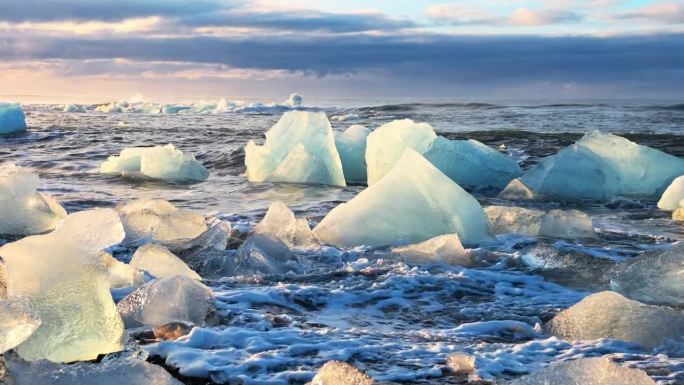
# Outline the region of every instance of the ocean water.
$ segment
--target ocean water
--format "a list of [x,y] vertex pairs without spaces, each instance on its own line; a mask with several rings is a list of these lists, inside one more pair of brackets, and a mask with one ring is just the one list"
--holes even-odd
[[[303,273],[260,277],[228,277],[210,282],[223,323],[215,328],[195,328],[186,340],[149,345],[144,348],[188,382],[194,376],[222,384],[238,377],[248,384],[302,384],[311,379],[316,369],[329,359],[348,360],[380,380],[427,384],[457,384],[465,380],[443,374],[446,357],[456,351],[475,355],[478,376],[485,381],[505,381],[552,362],[578,357],[605,356],[645,370],[660,384],[684,384],[684,344],[672,344],[649,351],[625,342],[602,340],[571,343],[544,335],[539,325],[592,292],[609,288],[601,269],[572,265],[551,270],[536,268],[549,258],[587,256],[598,264],[620,263],[646,250],[665,247],[684,238],[684,227],[673,222],[650,201],[620,201],[608,202],[539,202],[526,204],[534,208],[577,208],[591,215],[600,237],[590,241],[564,240],[503,236],[482,248],[498,258],[487,267],[467,268],[436,265],[408,266],[381,249],[360,248],[341,250],[331,248],[296,254]],[[286,107],[257,105],[249,108],[227,108],[159,115],[156,107],[146,112],[100,113],[90,109],[84,113],[63,112],[63,105],[24,105],[29,131],[0,139],[0,162],[13,162],[40,173],[42,189],[56,197],[69,212],[98,207],[109,207],[128,200],[143,197],[164,198],[181,207],[215,215],[245,227],[257,224],[272,201],[282,200],[298,214],[316,223],[335,205],[353,198],[364,186],[341,188],[248,182],[244,176],[244,146],[249,139],[263,140],[263,133],[275,123]],[[684,103],[656,101],[586,101],[581,103],[515,102],[461,103],[347,99],[313,101],[301,108],[326,112],[332,119],[333,128],[342,130],[351,124],[363,124],[372,129],[386,122],[404,117],[432,124],[438,134],[453,138],[474,138],[496,148],[504,143],[507,152],[526,168],[578,139],[584,132],[595,129],[617,133],[637,142],[684,158]],[[170,144],[192,154],[212,172],[207,182],[191,185],[171,185],[99,175],[98,166],[110,155],[118,154],[125,147]],[[483,205],[515,205],[484,192],[472,192]]]

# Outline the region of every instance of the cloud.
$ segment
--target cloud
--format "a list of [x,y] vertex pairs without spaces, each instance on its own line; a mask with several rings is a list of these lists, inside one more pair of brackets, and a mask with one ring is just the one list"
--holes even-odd
[[449,4],[435,4],[428,7],[427,14],[431,19],[443,24],[466,25],[518,26],[533,27],[547,25],[551,25],[581,21],[582,17],[578,12],[564,9],[533,9],[526,7],[514,9],[509,15],[488,11],[496,7],[491,7],[485,8],[455,3]]
[[684,24],[684,4],[680,3],[657,3],[655,4],[647,5],[628,12],[623,13],[617,16],[618,19],[637,20],[643,20],[666,24]]
[[526,26],[536,26],[549,25],[580,21],[582,18],[578,13],[570,11],[560,10],[534,10],[524,7],[517,9],[513,12],[508,20],[511,25]]

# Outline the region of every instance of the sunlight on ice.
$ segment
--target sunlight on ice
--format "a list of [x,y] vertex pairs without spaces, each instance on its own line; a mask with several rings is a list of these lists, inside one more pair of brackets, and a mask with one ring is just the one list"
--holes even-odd
[[441,262],[461,266],[468,266],[472,265],[472,259],[468,252],[464,249],[457,234],[445,234],[420,243],[406,246],[393,248],[392,252],[396,253],[401,255],[407,263],[416,264]]
[[203,279],[184,262],[172,253],[164,246],[150,243],[139,247],[134,254],[130,262],[131,266],[141,270],[146,271],[157,278],[166,278],[178,275],[183,275],[196,280]]
[[253,233],[272,237],[281,241],[291,248],[307,248],[313,246],[313,236],[306,218],[296,218],[294,213],[281,201],[276,201],[271,204],[265,216],[260,223],[255,226]]
[[672,182],[665,191],[658,202],[658,208],[669,211],[674,211],[678,209],[681,205],[681,201],[684,200],[684,175],[682,175],[673,180]]
[[0,354],[15,347],[23,342],[30,337],[41,324],[40,318],[31,308],[21,301],[12,301],[0,300]]

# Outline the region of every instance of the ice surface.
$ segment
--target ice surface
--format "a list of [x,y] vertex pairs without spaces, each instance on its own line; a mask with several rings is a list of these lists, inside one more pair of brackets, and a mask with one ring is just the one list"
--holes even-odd
[[684,199],[684,174],[674,179],[672,183],[668,187],[662,195],[658,203],[658,207],[664,210],[673,211],[677,210],[680,206],[680,202]]
[[472,265],[472,260],[470,255],[463,247],[459,239],[457,234],[445,234],[417,244],[402,247],[392,248],[393,252],[401,255],[407,263],[416,264],[442,262],[462,266],[468,266]]
[[238,249],[234,264],[235,263],[233,275],[283,274],[294,269],[287,263],[293,261],[294,257],[287,245],[277,238],[265,235],[253,235],[248,238]]
[[393,169],[379,181],[360,193],[351,200],[336,207],[319,223],[313,231],[316,238],[323,242],[342,247],[351,247],[361,245],[373,246],[422,242],[440,235],[457,233],[463,243],[474,244],[489,238],[489,224],[483,209],[476,200],[414,150],[407,148]]
[[509,382],[510,385],[568,385],[572,384],[583,385],[653,385],[657,384],[642,370],[630,368],[618,365],[603,357],[595,357],[591,358],[581,358],[574,360],[556,363],[550,365],[530,375],[527,375]]
[[183,275],[193,279],[199,280],[203,279],[198,274],[191,269],[180,259],[163,246],[158,244],[146,244],[137,249],[131,260],[130,265],[138,269],[146,271],[157,278],[166,278],[178,275]]
[[122,323],[111,296],[106,267],[100,250],[123,241],[124,231],[118,214],[112,209],[99,209],[79,212],[69,215],[60,226],[51,233],[27,237],[0,247],[0,255],[6,262],[8,278],[8,298],[23,298],[42,320],[42,324],[30,338],[16,348],[23,358],[31,360],[44,359],[59,362],[94,359],[97,355],[120,350],[124,332]]
[[25,303],[18,301],[0,301],[0,354],[19,345],[32,335],[41,323],[40,317]]
[[335,132],[335,143],[340,156],[345,178],[347,182],[355,182],[366,183],[367,179],[366,160],[365,158],[367,138],[371,131],[366,127],[359,125],[352,125],[342,132]]
[[639,343],[648,348],[656,347],[666,339],[678,339],[684,334],[684,315],[680,312],[664,307],[643,304],[626,298],[616,292],[606,291],[591,295],[569,308],[559,313],[545,325],[546,330],[557,337],[569,340],[592,340],[602,338],[608,338]]
[[492,230],[494,234],[519,234],[531,236],[537,236],[539,233],[541,219],[545,211],[524,208],[520,207],[496,206],[487,206],[485,210],[490,222]]
[[15,356],[7,357],[8,384],[17,385],[182,385],[182,383],[176,380],[163,368],[136,358],[106,359],[99,363],[81,362],[69,365],[57,364],[46,361],[28,362],[21,360]]
[[419,154],[423,154],[430,146],[433,141],[437,137],[432,127],[426,123],[416,123],[412,120],[408,119],[396,120],[381,126],[367,136],[366,160],[369,186],[377,182],[390,171],[401,158],[406,148],[410,148]]
[[374,383],[373,379],[368,375],[354,366],[345,362],[337,361],[329,361],[322,366],[310,383],[312,385],[373,385]]
[[100,166],[100,172],[106,174],[138,174],[150,178],[174,182],[200,182],[208,179],[209,173],[192,155],[185,154],[171,144],[165,146],[125,148],[118,156],[111,156]]
[[516,161],[510,157],[475,140],[450,140],[443,137],[437,137],[424,154],[425,158],[445,174],[461,186],[474,187],[492,187],[503,189],[513,179],[523,174]]
[[0,234],[17,235],[28,235],[41,233],[52,230],[66,217],[67,213],[53,198],[46,194],[38,192],[39,176],[24,168],[18,167],[13,164],[2,164],[0,168]]
[[648,147],[639,145],[619,136],[594,131],[588,133],[573,145],[562,150],[556,154],[543,159],[536,165],[528,170],[521,179],[528,186],[534,191],[555,197],[571,199],[605,199],[614,196],[643,197],[659,197],[675,177],[684,174],[684,159],[679,158]]
[[136,287],[141,285],[146,281],[143,272],[128,264],[116,260],[111,254],[104,252],[101,253],[101,258],[107,270],[109,283],[112,288],[117,289],[134,286]]
[[179,275],[171,277],[153,280],[138,288],[117,304],[117,308],[127,328],[146,326],[156,327],[172,322],[187,322],[199,325],[203,325],[212,305],[211,290],[200,282],[186,276]]
[[76,113],[86,113],[87,111],[86,106],[78,104],[66,104],[64,107],[63,112]]
[[680,242],[670,249],[662,251],[649,251],[620,264],[616,269],[615,274],[611,280],[611,288],[630,298],[644,303],[674,306],[680,306],[684,305],[684,265],[684,242]]
[[142,198],[116,207],[116,211],[120,214],[126,234],[125,244],[142,244],[152,240],[157,241],[165,245],[193,239],[199,236],[207,230],[207,226],[204,216],[185,210],[178,209],[166,200]]
[[25,115],[22,109],[21,105],[12,103],[0,102],[0,135],[24,131],[26,128]]
[[585,213],[577,210],[565,210],[555,209],[547,212],[541,217],[539,235],[542,236],[574,239],[575,238],[590,238],[596,236],[591,217]]
[[538,194],[533,191],[527,186],[518,178],[511,180],[508,184],[498,195],[499,198],[507,199],[524,200],[532,200],[538,198]]
[[276,201],[271,204],[268,211],[263,219],[254,229],[254,234],[259,234],[269,236],[277,239],[283,242],[289,247],[307,248],[313,245],[312,233],[306,218],[296,218],[294,213],[281,201]]
[[344,176],[341,161],[335,145],[334,134],[325,113],[319,113],[299,111],[290,111],[283,114],[281,118],[266,134],[266,140],[263,146],[257,146],[254,141],[249,141],[245,148],[245,163],[247,167],[246,175],[251,182],[284,182],[318,184],[345,186]]

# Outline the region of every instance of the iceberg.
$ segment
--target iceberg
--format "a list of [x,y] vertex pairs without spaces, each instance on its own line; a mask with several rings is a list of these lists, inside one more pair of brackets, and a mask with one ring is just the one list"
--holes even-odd
[[25,115],[22,109],[21,105],[12,103],[0,102],[0,135],[24,131],[26,128]]
[[449,140],[440,136],[435,139],[424,154],[425,158],[459,185],[473,188],[480,187],[491,187],[502,189],[512,180],[522,175],[522,171],[517,162],[510,157],[475,140]]
[[[46,359],[57,362],[66,362],[95,359],[98,355],[121,350],[124,333],[123,325],[111,296],[107,273],[100,250],[119,243],[124,237],[124,230],[117,213],[109,208],[79,212],[69,215],[58,228],[49,234],[30,236],[0,247],[0,256],[5,260],[8,279],[7,291],[8,299],[23,299],[43,322],[30,337],[16,348],[21,357],[28,360]],[[89,229],[85,237],[83,229]]]
[[372,385],[376,383],[371,376],[370,376],[354,366],[345,362],[332,360],[325,363],[318,371],[316,375],[312,380],[310,385]]
[[406,262],[413,264],[419,264],[440,262],[467,267],[471,266],[473,263],[471,256],[463,247],[457,234],[445,234],[417,244],[393,248],[391,252],[401,255]]
[[137,249],[130,262],[131,266],[141,270],[146,271],[157,278],[166,278],[178,275],[183,275],[193,279],[200,280],[202,279],[196,272],[191,269],[180,259],[163,246],[158,244],[146,244]]
[[196,280],[183,275],[179,275],[171,277],[153,280],[138,288],[117,304],[117,309],[127,328],[146,326],[156,327],[173,322],[181,322],[202,325],[213,306],[212,298],[210,289]]
[[299,111],[288,111],[282,115],[281,119],[266,133],[266,140],[263,146],[257,146],[254,141],[249,141],[245,148],[245,163],[247,168],[246,175],[251,182],[282,182],[320,184],[338,186],[346,186],[340,157],[335,146],[334,134],[325,113],[318,113]]
[[602,338],[606,338],[638,343],[649,349],[656,347],[667,339],[678,339],[684,334],[684,315],[680,312],[667,307],[647,305],[626,298],[616,292],[606,291],[590,295],[578,303],[559,313],[545,325],[546,331],[555,336],[568,340],[592,340]]
[[656,385],[656,382],[649,377],[644,371],[623,366],[618,365],[607,359],[602,357],[594,357],[590,358],[581,358],[569,361],[554,363],[539,370],[532,374],[521,377],[507,383],[510,385],[550,385],[554,384],[603,385]]
[[67,215],[66,211],[48,194],[38,192],[39,176],[24,168],[18,167],[13,164],[2,164],[0,168],[0,234],[13,235],[29,235],[47,232],[55,228]]
[[77,104],[66,104],[64,107],[63,112],[76,113],[86,113],[87,111],[86,106]]
[[343,132],[335,132],[335,143],[341,159],[344,175],[347,182],[367,183],[366,158],[365,160],[367,136],[372,132],[367,128],[360,125],[352,125]]
[[37,329],[41,323],[40,317],[25,304],[19,301],[0,301],[0,354],[19,345],[31,336]]
[[150,178],[173,182],[201,182],[208,178],[210,172],[197,161],[193,155],[188,155],[175,148],[171,143],[165,146],[125,148],[118,156],[111,156],[100,166],[100,172],[104,174],[127,174],[138,175]]
[[650,198],[659,197],[675,177],[684,174],[684,160],[649,147],[639,145],[619,136],[594,131],[586,134],[577,142],[554,155],[545,158],[526,172],[520,180],[537,193],[564,199],[588,199],[601,200],[616,196],[639,197]]
[[664,192],[659,200],[657,205],[660,209],[670,211],[674,211],[678,209],[681,205],[681,203],[684,199],[684,174],[674,179],[673,181]]
[[166,200],[142,198],[116,207],[116,211],[120,214],[126,234],[124,243],[128,245],[139,245],[152,241],[156,241],[164,245],[168,245],[190,240],[199,236],[208,230],[204,216],[185,210],[178,209]]
[[423,154],[430,146],[437,136],[431,126],[426,123],[416,123],[412,120],[408,119],[396,120],[381,126],[367,136],[366,158],[368,181],[369,186],[377,182],[390,171],[401,158],[406,148],[410,148],[419,154]]
[[272,203],[264,218],[254,229],[253,233],[272,237],[277,239],[284,243],[291,248],[307,248],[313,246],[313,235],[306,218],[296,218],[294,213],[281,201],[277,201]]
[[440,235],[457,233],[462,242],[469,244],[476,244],[489,238],[489,227],[487,217],[477,200],[465,191],[414,150],[406,147],[403,155],[392,170],[380,180],[363,191],[351,200],[334,208],[313,230],[314,236],[320,241],[340,247],[395,245],[422,242]]

